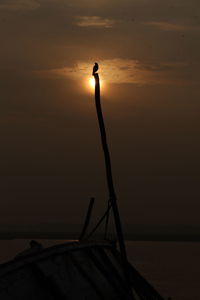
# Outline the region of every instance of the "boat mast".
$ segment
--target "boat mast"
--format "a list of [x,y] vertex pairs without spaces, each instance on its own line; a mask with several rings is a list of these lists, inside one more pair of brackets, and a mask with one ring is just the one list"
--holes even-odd
[[100,132],[101,136],[101,140],[104,154],[106,173],[108,190],[109,192],[109,199],[113,212],[116,230],[120,251],[124,266],[125,275],[128,279],[129,278],[128,273],[128,263],[126,250],[123,233],[121,223],[118,207],[117,203],[117,199],[114,187],[113,180],[111,162],[109,150],[107,142],[106,132],[104,122],[101,106],[100,97],[100,84],[98,72],[97,74],[96,71],[93,71],[93,75],[95,80],[95,98],[96,110],[98,118]]

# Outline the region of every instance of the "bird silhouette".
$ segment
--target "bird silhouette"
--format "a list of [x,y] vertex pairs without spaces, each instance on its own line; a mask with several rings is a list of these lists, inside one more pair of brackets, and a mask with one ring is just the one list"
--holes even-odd
[[98,63],[95,62],[93,69],[93,71],[92,75],[94,75],[98,70]]

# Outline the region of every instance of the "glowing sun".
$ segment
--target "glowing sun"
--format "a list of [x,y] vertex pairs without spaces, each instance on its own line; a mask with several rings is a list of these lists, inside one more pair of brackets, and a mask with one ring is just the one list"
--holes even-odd
[[89,78],[89,84],[90,88],[94,89],[95,87],[95,81],[94,77],[90,77],[92,78]]
[[[90,90],[94,91],[95,87],[95,81],[94,77],[90,77],[88,80],[88,86]],[[101,86],[101,91],[103,87],[104,90],[104,82],[101,78],[100,84]]]

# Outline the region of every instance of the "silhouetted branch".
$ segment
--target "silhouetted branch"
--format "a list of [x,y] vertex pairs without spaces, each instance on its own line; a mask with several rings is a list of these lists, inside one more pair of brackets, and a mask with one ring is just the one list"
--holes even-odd
[[[106,132],[104,122],[101,106],[100,97],[100,88],[99,77],[98,73],[94,72],[97,71],[95,67],[94,67],[93,71],[93,75],[95,79],[95,100],[97,115],[98,119],[102,145],[104,154],[106,172],[108,189],[110,198],[109,199],[110,202],[113,210],[114,218],[119,245],[120,250],[124,266],[125,275],[127,279],[127,282],[129,282],[129,272],[128,263],[125,245],[122,229],[120,217],[118,208],[117,203],[117,199],[116,194],[114,188],[112,173],[111,161],[110,156],[109,150],[107,142]],[[98,68],[98,63],[97,66]]]

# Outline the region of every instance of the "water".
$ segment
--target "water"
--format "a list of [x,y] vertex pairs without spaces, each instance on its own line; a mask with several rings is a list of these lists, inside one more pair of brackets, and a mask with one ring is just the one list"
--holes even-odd
[[127,242],[127,247],[129,259],[130,261],[136,268],[161,294],[164,298],[171,297],[176,300],[200,300],[200,243],[192,242],[191,243],[185,242]]
[[[200,243],[192,242],[145,242],[127,241],[127,248],[129,260],[135,267],[165,298],[170,297],[175,300],[200,300]],[[25,250],[29,245],[28,240],[0,240],[0,264],[14,257],[16,253]],[[65,242],[64,241],[52,240],[43,240],[42,243],[45,247]]]

